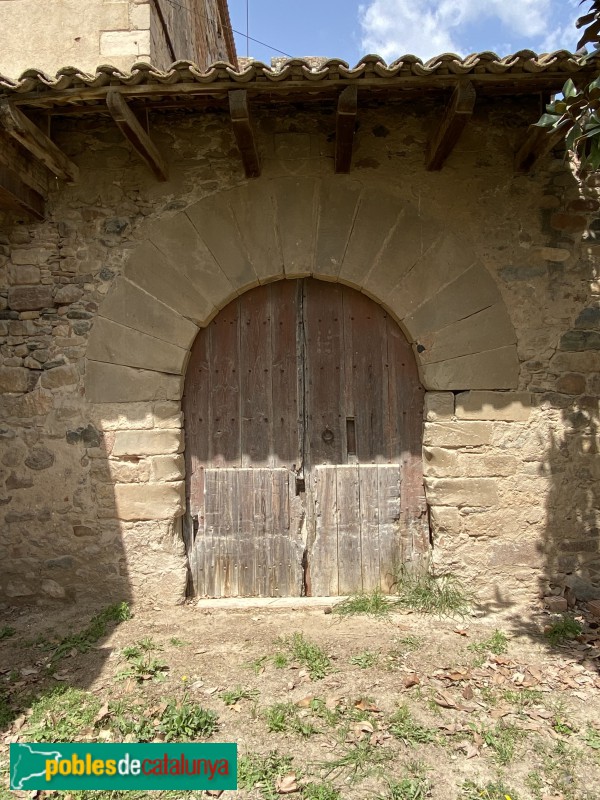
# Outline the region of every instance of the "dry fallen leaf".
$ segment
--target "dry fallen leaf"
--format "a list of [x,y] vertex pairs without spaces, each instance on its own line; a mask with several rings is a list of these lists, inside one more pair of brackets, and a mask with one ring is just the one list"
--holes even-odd
[[451,697],[444,692],[440,690],[436,694],[433,699],[436,704],[442,707],[446,708],[453,709],[457,708],[457,705]]
[[420,682],[419,676],[414,672],[407,675],[406,676],[403,681],[403,685],[407,689],[419,684]]
[[354,707],[362,711],[366,711],[376,713],[380,713],[380,709],[375,705],[371,703],[365,698],[360,698],[354,702]]
[[108,703],[103,705],[94,719],[94,725],[106,718],[109,714],[109,708]]
[[468,631],[467,629],[459,628],[454,628],[453,632],[461,636],[468,636]]
[[309,708],[314,700],[314,696],[307,696],[296,701],[295,705],[300,708]]
[[469,686],[465,686],[465,687],[462,692],[462,697],[467,700],[469,700],[473,699],[474,695],[473,689]]
[[295,773],[289,773],[277,779],[275,785],[276,791],[280,794],[286,794],[293,793],[299,790]]

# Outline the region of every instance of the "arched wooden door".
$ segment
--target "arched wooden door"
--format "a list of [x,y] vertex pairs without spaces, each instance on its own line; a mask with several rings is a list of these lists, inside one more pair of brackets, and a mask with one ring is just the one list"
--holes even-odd
[[187,510],[185,533],[193,594],[213,596],[262,596],[336,595],[377,588],[390,590],[399,565],[416,560],[428,549],[429,536],[422,480],[421,443],[423,394],[411,348],[398,326],[376,302],[346,286],[311,279],[286,280],[257,287],[231,302],[196,339],[187,372],[183,402],[186,438]]

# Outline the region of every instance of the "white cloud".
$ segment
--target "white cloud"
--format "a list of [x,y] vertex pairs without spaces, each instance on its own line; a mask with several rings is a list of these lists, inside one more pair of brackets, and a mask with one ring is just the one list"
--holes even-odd
[[[359,7],[359,19],[362,30],[362,48],[364,52],[376,52],[389,61],[407,53],[411,53],[425,59],[444,52],[455,52],[466,56],[468,48],[464,40],[464,25],[487,23],[493,36],[498,35],[501,29],[506,33],[532,39],[533,44],[542,42],[549,37],[556,26],[551,21],[552,0],[468,0],[372,0]],[[479,50],[488,49],[489,45],[483,43]],[[562,5],[565,0],[554,0]]]

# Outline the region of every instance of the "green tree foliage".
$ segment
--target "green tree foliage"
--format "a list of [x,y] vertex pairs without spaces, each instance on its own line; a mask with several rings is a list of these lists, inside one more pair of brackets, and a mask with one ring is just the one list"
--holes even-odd
[[[564,131],[566,147],[578,156],[581,171],[592,171],[600,168],[600,78],[597,74],[590,82],[588,73],[586,80],[574,82],[571,78],[564,85],[562,95],[554,99],[547,107],[547,111],[536,124],[541,127]],[[585,56],[583,60],[592,60],[600,51],[600,0],[581,0],[581,4],[591,2],[590,12],[577,19],[576,27],[585,29],[577,45],[578,49],[588,44],[592,46],[592,52]]]

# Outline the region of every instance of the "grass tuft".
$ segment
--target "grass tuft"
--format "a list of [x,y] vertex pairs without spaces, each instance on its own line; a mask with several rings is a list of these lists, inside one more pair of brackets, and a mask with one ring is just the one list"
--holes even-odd
[[257,699],[259,692],[256,690],[247,690],[239,685],[233,689],[222,692],[219,696],[227,706],[232,706],[244,699],[253,700]]
[[350,663],[362,669],[366,669],[376,665],[379,659],[379,654],[373,652],[368,650],[362,652],[355,655],[350,658]]
[[462,785],[458,800],[519,800],[517,795],[511,790],[505,787],[501,782],[493,783],[489,783],[484,786],[467,779]]
[[388,615],[395,604],[384,595],[378,587],[370,593],[358,593],[351,596],[333,607],[332,613],[342,616],[363,615],[378,616],[383,617]]
[[34,700],[31,706],[31,715],[28,721],[27,740],[37,742],[63,742],[73,741],[76,736],[80,735],[82,728],[91,727],[100,708],[100,701],[92,694],[72,687],[60,686],[52,690],[47,694]]
[[508,639],[505,633],[497,629],[496,629],[488,639],[468,645],[467,649],[472,652],[482,655],[489,653],[496,655],[500,655],[506,653],[508,650]]
[[263,756],[251,753],[241,757],[238,763],[238,788],[246,790],[258,789],[263,800],[277,800],[280,796],[276,788],[276,780],[291,772],[292,762],[292,757],[279,754],[276,749]]
[[295,632],[292,636],[282,640],[282,644],[287,648],[293,660],[304,666],[308,670],[311,680],[317,680],[323,678],[332,671],[331,661],[322,648],[306,639],[302,633]]
[[72,634],[62,639],[53,653],[51,661],[54,664],[73,650],[83,653],[88,652],[92,646],[106,634],[107,626],[110,622],[121,622],[130,619],[132,615],[129,606],[125,601],[108,607],[92,618],[88,626],[77,634]]
[[464,617],[469,611],[473,598],[471,594],[465,590],[460,582],[455,576],[449,575],[435,577],[428,573],[409,572],[406,568],[402,567],[396,577],[396,592],[398,596],[398,605],[418,612],[443,616],[459,616]]
[[405,704],[400,706],[390,719],[390,725],[389,729],[391,733],[405,744],[409,746],[420,744],[436,743],[438,739],[436,732],[432,729],[422,726],[415,721],[407,705]]
[[381,773],[383,765],[394,758],[393,753],[380,747],[375,746],[367,740],[363,740],[352,746],[343,754],[334,760],[317,764],[325,773],[326,777],[334,773],[345,774],[345,779],[350,785],[370,775]]
[[277,703],[266,708],[265,713],[265,717],[269,732],[294,732],[307,737],[317,732],[317,729],[308,721],[302,718],[298,708],[292,703]]
[[189,701],[185,697],[179,702],[173,700],[167,706],[161,717],[160,729],[165,735],[165,741],[183,741],[209,737],[218,729],[218,717],[215,712],[203,708],[199,705]]
[[553,646],[559,645],[568,640],[577,638],[582,633],[582,627],[580,623],[570,615],[563,615],[562,617],[555,619],[545,632],[545,635]]

